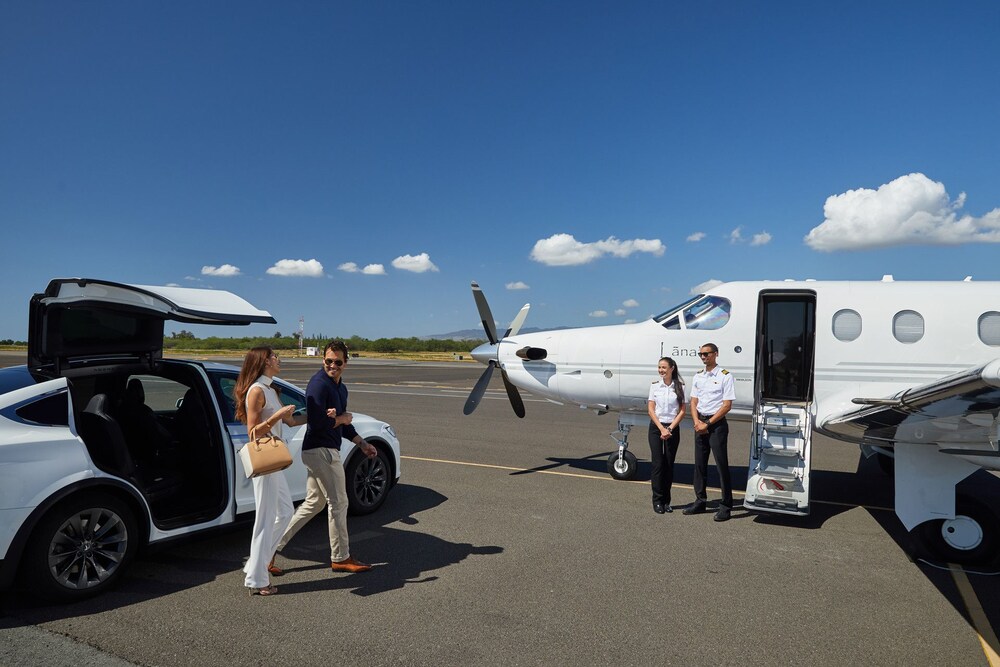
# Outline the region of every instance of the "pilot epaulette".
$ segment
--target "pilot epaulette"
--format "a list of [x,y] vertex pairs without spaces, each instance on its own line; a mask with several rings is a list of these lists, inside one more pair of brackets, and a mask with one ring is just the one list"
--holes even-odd
[[655,384],[659,383],[660,380],[654,380],[650,383],[655,385]]
[[724,369],[720,372],[725,375],[725,374],[729,374],[729,371],[725,369]]

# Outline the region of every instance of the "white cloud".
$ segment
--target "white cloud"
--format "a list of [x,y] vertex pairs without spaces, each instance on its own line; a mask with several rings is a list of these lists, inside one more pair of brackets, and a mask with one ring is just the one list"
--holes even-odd
[[201,282],[203,281],[199,278],[192,276],[185,276],[184,280],[195,282]]
[[632,319],[626,319],[625,321],[624,319],[624,324],[632,324],[636,322],[638,320]]
[[182,286],[176,283],[166,283],[165,287],[180,287]]
[[622,305],[627,308],[633,308],[639,306],[639,302],[634,299],[626,299]]
[[232,277],[241,275],[241,272],[239,268],[230,264],[223,264],[219,267],[211,266],[203,266],[200,274],[218,277]]
[[723,283],[723,281],[715,279],[709,279],[691,288],[690,293],[692,295],[696,295],[704,293]]
[[315,259],[305,260],[282,259],[275,263],[275,265],[267,269],[266,273],[272,275],[291,277],[323,277],[323,267],[321,263]]
[[430,260],[428,253],[423,253],[415,256],[407,255],[403,255],[392,260],[392,266],[397,269],[418,273],[423,273],[429,271],[436,272],[440,270]]
[[743,226],[738,226],[730,232],[729,236],[729,240],[731,244],[739,243],[743,241],[742,234]]
[[386,271],[384,265],[379,263],[375,263],[366,265],[360,272],[366,275],[386,275]]
[[341,271],[351,273],[355,273],[359,272],[359,268],[357,264],[353,262],[347,262],[340,264],[337,268]]
[[628,313],[627,312],[624,308],[619,308],[614,311],[615,316],[624,316]]
[[706,234],[703,232],[696,232],[689,235],[686,239],[687,242],[699,242],[705,238]]
[[965,204],[967,194],[963,192],[952,202],[942,183],[933,181],[921,173],[911,173],[882,185],[876,190],[861,188],[828,197],[824,205],[825,221],[805,235],[804,242],[815,250],[824,251],[869,249],[911,244],[950,245],[969,243],[1000,243],[1000,208],[996,208],[979,218],[968,215],[959,216],[958,212]]
[[610,255],[621,258],[627,257],[637,252],[644,252],[659,256],[664,253],[665,247],[659,239],[638,239],[621,241],[612,236],[607,239],[590,243],[581,243],[570,234],[556,234],[548,238],[537,241],[532,250],[530,258],[540,263],[550,266],[570,266],[587,264],[605,255]]
[[773,238],[771,234],[765,231],[753,235],[750,246],[759,246],[768,244]]
[[596,310],[589,313],[589,317],[598,318],[603,318],[608,316],[607,312],[603,310]]
[[516,281],[514,282],[510,282],[506,284],[506,290],[526,290],[531,288],[527,284],[521,281]]

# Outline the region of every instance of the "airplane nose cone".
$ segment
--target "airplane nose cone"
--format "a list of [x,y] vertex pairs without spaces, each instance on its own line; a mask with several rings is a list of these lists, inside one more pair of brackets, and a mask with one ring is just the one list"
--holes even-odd
[[471,351],[471,356],[477,361],[484,364],[488,364],[490,360],[497,360],[497,351],[498,345],[494,344],[484,343]]

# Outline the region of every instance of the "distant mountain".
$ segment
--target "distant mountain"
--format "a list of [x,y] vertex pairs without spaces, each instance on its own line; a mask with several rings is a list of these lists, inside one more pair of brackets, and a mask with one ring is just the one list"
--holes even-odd
[[[481,329],[467,329],[447,333],[422,336],[417,338],[421,340],[480,340],[485,341],[486,337],[485,332]],[[542,331],[548,331],[568,329],[573,327],[567,327],[563,326],[544,329],[533,327],[526,327],[521,329],[520,333],[536,333]],[[502,335],[505,332],[498,327],[498,335]]]

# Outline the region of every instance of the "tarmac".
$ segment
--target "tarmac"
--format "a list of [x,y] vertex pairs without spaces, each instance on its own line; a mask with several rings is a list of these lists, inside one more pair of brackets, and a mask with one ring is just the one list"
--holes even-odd
[[[644,429],[634,429],[630,448],[641,460],[636,481],[613,481],[606,471],[616,419],[524,395],[527,417],[515,417],[497,375],[476,413],[463,417],[461,406],[483,368],[475,364],[351,360],[345,371],[351,408],[391,422],[402,441],[402,479],[378,513],[350,519],[352,555],[377,565],[370,573],[348,575],[329,572],[325,520],[311,522],[278,559],[286,569],[276,597],[249,599],[242,587],[241,565],[248,552],[249,527],[239,527],[140,556],[115,590],[81,603],[49,606],[36,601],[28,590],[0,594],[0,665],[77,664],[84,649],[89,664],[191,665],[296,663],[545,665],[564,664],[814,664],[999,665],[1000,576],[911,559],[908,538],[892,511],[893,481],[853,446],[820,438],[814,443],[813,514],[805,518],[766,516],[735,508],[731,522],[714,523],[711,515],[654,514],[650,501],[648,455]],[[692,431],[684,423],[671,503],[681,507],[692,500]],[[736,489],[745,483],[749,428],[734,421],[729,444]],[[968,483],[992,508],[1000,508],[1000,479],[984,472]],[[303,386],[320,361],[283,359],[283,377]]]

